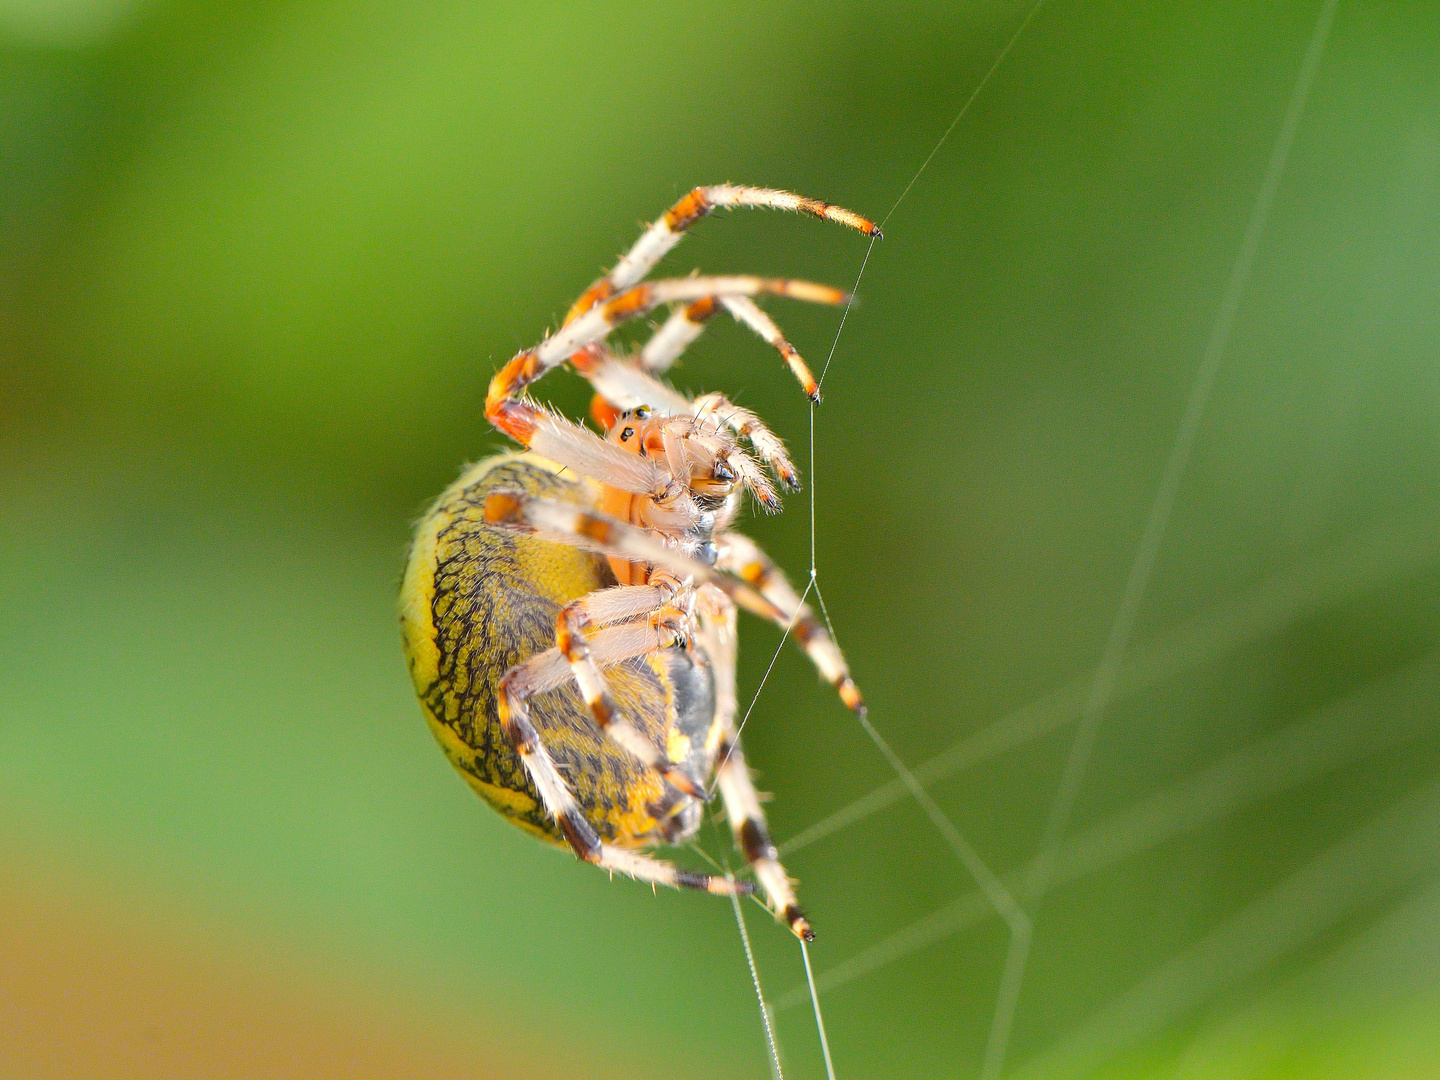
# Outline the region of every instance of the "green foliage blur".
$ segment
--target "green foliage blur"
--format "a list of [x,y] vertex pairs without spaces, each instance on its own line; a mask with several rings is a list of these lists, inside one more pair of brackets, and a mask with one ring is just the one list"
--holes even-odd
[[[609,880],[511,829],[469,793],[425,732],[400,653],[393,600],[410,523],[463,464],[501,446],[480,413],[494,367],[542,335],[639,228],[697,182],[784,186],[883,218],[1025,15],[1030,1],[738,5],[162,0],[0,0],[0,819],[48,857],[78,862],[448,1023],[504,1023],[517,1046],[570,1046],[601,1076],[765,1076],[763,1031],[729,905]],[[1440,1076],[1440,726],[1440,6],[1342,0],[1061,855],[1055,886],[1035,908],[1036,934],[1007,1061],[1014,1075],[1261,1077]],[[721,389],[762,414],[798,451],[814,501],[817,578],[876,725],[989,867],[1019,875],[1034,856],[1065,759],[1312,30],[1319,2],[1049,0],[885,225],[826,374],[809,475],[809,407],[772,354],[733,327],[716,325],[673,374],[690,391]],[[914,801],[886,797],[877,810],[786,856],[820,936],[812,951],[839,1077],[975,1076],[994,1012],[1007,932],[973,897],[976,883]],[[783,652],[744,730],[781,842],[895,779],[886,761],[795,651]],[[666,268],[786,274],[851,285],[866,241],[810,220],[742,212],[701,222]],[[789,1078],[825,1075],[798,950],[752,905],[746,915]],[[750,530],[803,583],[810,565],[809,494]],[[805,356],[825,368],[839,313],[769,305]],[[780,634],[751,622],[743,629],[742,709],[763,676]],[[562,372],[540,394],[578,416],[587,388]],[[709,828],[705,851],[735,861],[722,830]]]

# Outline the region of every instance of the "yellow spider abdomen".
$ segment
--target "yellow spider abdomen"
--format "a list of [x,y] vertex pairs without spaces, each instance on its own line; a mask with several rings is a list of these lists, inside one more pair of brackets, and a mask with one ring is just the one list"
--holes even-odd
[[[400,592],[402,633],[410,670],[427,722],[450,761],[478,794],[510,821],[553,842],[565,842],[499,721],[498,682],[509,668],[555,645],[557,615],[567,603],[616,583],[606,559],[565,545],[520,535],[485,524],[485,496],[498,491],[517,491],[597,509],[601,495],[594,484],[560,475],[560,467],[533,454],[506,453],[473,465],[443,493],[417,527]],[[571,787],[581,811],[603,841],[632,849],[679,838],[699,827],[699,805],[678,802],[660,778],[599,731],[573,684],[535,696],[529,707],[530,719]],[[697,784],[705,784],[708,761],[704,750],[715,717],[710,673],[702,655],[671,649],[610,667],[605,674],[620,710],[644,735],[669,754]]]

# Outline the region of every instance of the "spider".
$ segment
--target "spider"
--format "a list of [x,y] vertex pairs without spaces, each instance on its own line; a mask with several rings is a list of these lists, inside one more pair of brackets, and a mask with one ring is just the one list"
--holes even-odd
[[[809,367],[752,297],[768,294],[827,304],[845,303],[842,291],[804,281],[744,276],[644,280],[693,223],[716,207],[765,207],[803,212],[879,238],[879,228],[851,211],[779,190],[722,185],[694,189],[644,232],[632,248],[573,304],[560,330],[508,362],[490,382],[484,413],[491,423],[526,449],[497,455],[468,468],[418,524],[402,586],[402,628],[409,666],[429,725],[450,760],[479,794],[511,821],[591,863],[650,883],[730,895],[755,891],[750,881],[683,870],[642,850],[682,842],[697,832],[712,776],[736,841],[773,912],[805,941],[814,937],[773,843],[735,730],[737,611],[742,608],[790,631],[848,707],[863,715],[865,707],[839,648],[768,557],[733,525],[747,492],[767,511],[779,510],[778,486],[798,491],[800,478],[781,441],[755,415],[714,393],[690,400],[659,378],[720,310],[769,341],[814,403],[821,395]],[[594,386],[591,414],[606,432],[603,437],[533,402],[524,391],[550,370],[567,362]],[[672,314],[633,357],[611,352],[605,341],[618,326],[665,304]]]

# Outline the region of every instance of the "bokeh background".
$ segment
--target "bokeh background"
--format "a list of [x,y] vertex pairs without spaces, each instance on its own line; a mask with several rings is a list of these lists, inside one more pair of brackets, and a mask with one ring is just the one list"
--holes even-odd
[[[425,732],[400,653],[393,598],[411,521],[461,466],[500,445],[480,414],[489,374],[546,329],[648,219],[697,182],[771,183],[883,216],[1024,16],[1029,2],[742,5],[173,0],[0,0],[0,1072],[9,1077],[765,1077],[761,1020],[729,906],[612,881],[508,827],[468,792]],[[1342,0],[1237,317],[1037,927],[1007,1062],[1009,1075],[1191,1077],[1440,1077],[1440,7]],[[833,358],[815,428],[816,554],[823,594],[881,731],[992,868],[1014,876],[1029,864],[1321,5],[1315,2],[1050,0],[886,225]],[[820,937],[812,952],[840,1077],[974,1076],[981,1067],[1007,936],[949,847],[801,656],[787,649],[758,699],[745,738]],[[812,221],[750,213],[706,220],[667,265],[854,281],[866,242]],[[679,386],[736,394],[807,454],[808,406],[771,354],[733,327],[716,326],[674,374]],[[799,951],[753,905],[746,914],[788,1077],[824,1076]],[[802,582],[810,559],[806,498],[752,530]],[[839,313],[771,305],[804,354],[824,360]],[[753,694],[780,635],[746,626],[741,686]],[[555,375],[543,395],[572,412],[587,399],[574,375]]]

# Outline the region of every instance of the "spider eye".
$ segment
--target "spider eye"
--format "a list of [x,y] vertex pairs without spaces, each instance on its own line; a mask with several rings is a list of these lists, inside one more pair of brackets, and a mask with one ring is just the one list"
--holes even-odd
[[635,409],[634,412],[636,419],[643,420],[649,418],[651,410],[645,406],[640,406]]
[[634,433],[634,429],[630,427],[626,427],[621,434],[621,441],[627,441]]

